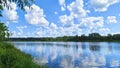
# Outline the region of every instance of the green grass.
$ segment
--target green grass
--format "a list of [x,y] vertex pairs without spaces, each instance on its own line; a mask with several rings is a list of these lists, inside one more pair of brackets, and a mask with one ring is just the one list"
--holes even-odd
[[14,47],[14,46],[8,43],[0,42],[0,68],[47,68],[43,65],[44,66],[39,66],[33,62],[33,60],[31,56],[22,52]]

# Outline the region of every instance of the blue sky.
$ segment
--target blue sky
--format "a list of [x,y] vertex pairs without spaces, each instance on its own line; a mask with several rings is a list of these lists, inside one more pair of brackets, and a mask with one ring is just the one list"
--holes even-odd
[[71,36],[84,34],[88,35],[87,34],[94,32],[100,33],[102,35],[106,35],[110,33],[113,34],[120,33],[119,27],[120,25],[120,5],[120,1],[118,0],[35,0],[35,3],[31,5],[32,10],[27,6],[23,7],[25,8],[25,11],[20,10],[20,8],[15,5],[17,4],[13,3],[7,3],[13,8],[10,10],[6,9],[6,7],[5,6],[3,12],[2,10],[3,17],[0,18],[2,22],[4,22],[9,28],[9,30],[12,34],[11,38],[12,37],[48,37],[67,36]]

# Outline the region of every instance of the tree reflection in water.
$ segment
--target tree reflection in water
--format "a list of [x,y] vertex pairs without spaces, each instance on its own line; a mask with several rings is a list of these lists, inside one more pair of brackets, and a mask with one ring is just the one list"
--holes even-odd
[[100,46],[98,45],[90,45],[89,47],[91,51],[99,51],[100,50]]

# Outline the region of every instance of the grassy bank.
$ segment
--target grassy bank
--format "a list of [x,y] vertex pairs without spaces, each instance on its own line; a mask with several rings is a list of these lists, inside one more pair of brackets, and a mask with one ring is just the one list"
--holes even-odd
[[45,68],[45,66],[39,66],[33,62],[33,60],[31,56],[22,52],[14,47],[13,45],[7,43],[1,42],[0,43],[0,68]]

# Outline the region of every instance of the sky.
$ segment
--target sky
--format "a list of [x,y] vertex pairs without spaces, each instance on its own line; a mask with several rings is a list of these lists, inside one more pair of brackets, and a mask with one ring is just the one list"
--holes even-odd
[[13,9],[9,10],[4,6],[4,10],[2,12],[3,17],[0,18],[1,22],[5,23],[9,28],[9,30],[12,34],[11,38],[12,37],[49,37],[68,36],[73,36],[77,35],[79,36],[83,34],[87,35],[90,33],[96,32],[101,34],[102,35],[113,34],[120,33],[119,27],[120,25],[120,0],[35,0],[35,3],[32,4],[30,9],[28,6],[23,7],[25,8],[25,11],[21,10],[15,3],[11,2],[9,2],[10,7]]

